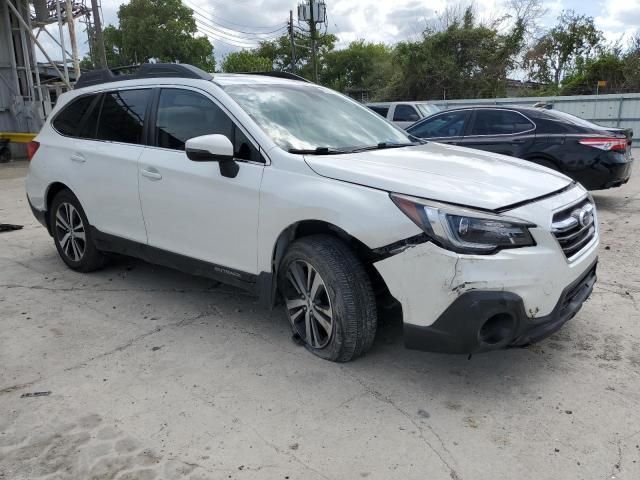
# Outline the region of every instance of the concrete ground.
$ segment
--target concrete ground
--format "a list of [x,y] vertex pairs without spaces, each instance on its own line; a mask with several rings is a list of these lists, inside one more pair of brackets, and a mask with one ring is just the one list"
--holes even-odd
[[[24,230],[0,233],[0,479],[358,479],[636,479],[640,478],[640,174],[622,188],[594,194],[600,211],[602,238],[599,279],[593,295],[578,316],[550,339],[530,348],[466,357],[405,351],[398,322],[387,318],[369,355],[349,364],[333,364],[316,358],[290,340],[284,310],[265,311],[241,291],[132,259],[118,259],[105,270],[85,275],[68,270],[59,259],[49,236],[30,214],[24,191],[25,164],[0,165],[0,223],[24,224]],[[22,394],[49,391],[51,395],[23,398]]]

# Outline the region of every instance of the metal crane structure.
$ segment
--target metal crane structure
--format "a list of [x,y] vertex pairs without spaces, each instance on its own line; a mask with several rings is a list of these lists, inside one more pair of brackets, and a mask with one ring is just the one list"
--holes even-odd
[[[84,28],[90,52],[94,44],[93,12],[88,0],[0,0],[0,149],[4,138],[20,143],[29,136],[24,134],[37,132],[60,94],[72,87],[80,72],[76,24],[80,23]],[[18,157],[23,153],[24,147],[11,145]],[[38,58],[47,60],[39,63]],[[57,24],[57,29],[50,27]],[[65,26],[68,32],[65,36]]]

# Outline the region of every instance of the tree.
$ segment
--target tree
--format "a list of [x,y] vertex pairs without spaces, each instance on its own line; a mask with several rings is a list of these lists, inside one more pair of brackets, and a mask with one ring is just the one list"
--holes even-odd
[[624,77],[625,79],[623,87],[625,91],[636,92],[640,91],[640,31],[638,31],[630,41],[628,50],[624,56]]
[[[270,59],[273,64],[273,69],[277,71],[291,71],[291,43],[288,35],[283,35],[275,40],[260,42],[259,47],[253,51],[256,55]],[[296,51],[295,73],[309,79],[313,79],[311,60],[311,44],[309,36],[299,35],[295,39]],[[325,68],[326,56],[334,49],[337,38],[334,34],[323,34],[318,37],[316,41],[318,52],[318,69],[320,73]]]
[[196,36],[198,30],[193,15],[193,11],[182,4],[181,0],[130,0],[129,3],[121,5],[118,11],[119,26],[108,25],[104,30],[104,38],[108,64],[112,67],[143,63],[150,61],[189,63],[211,72],[215,70],[215,61],[212,44],[205,36]]
[[[625,85],[625,62],[620,48],[615,46],[613,48],[607,49],[603,49],[596,57],[587,59],[578,58],[575,66],[572,71],[567,74],[563,80],[560,93],[564,95],[595,94],[597,90],[603,93],[619,91]],[[605,81],[606,85],[603,90],[597,87],[599,81]]]
[[[423,34],[423,40],[416,42],[400,42],[394,47],[393,58],[394,74],[389,86],[384,93],[386,98],[400,100],[438,98],[477,98],[492,97],[505,94],[506,75],[516,67],[516,56],[523,49],[524,29],[523,22],[519,19],[512,21],[509,28],[501,28],[504,18],[487,25],[476,21],[473,7],[467,7],[461,15],[448,10],[446,19],[440,23],[440,30],[436,28],[428,28]],[[506,33],[498,33],[499,29]]]
[[271,71],[273,68],[273,63],[271,59],[258,55],[255,51],[241,50],[243,51],[229,53],[224,59],[222,63],[222,71],[229,73],[240,72]]
[[592,17],[577,14],[573,11],[563,11],[558,18],[558,24],[537,40],[524,57],[524,67],[528,72],[531,79],[544,83],[553,83],[557,88],[567,71],[575,67],[577,59],[581,57],[588,58],[602,41],[603,37],[601,32],[596,28]]
[[375,97],[390,81],[392,74],[392,49],[381,43],[368,43],[361,39],[350,43],[346,49],[329,51],[324,56],[324,63],[321,67],[320,76],[321,83],[342,92],[352,89],[358,89],[368,91]]

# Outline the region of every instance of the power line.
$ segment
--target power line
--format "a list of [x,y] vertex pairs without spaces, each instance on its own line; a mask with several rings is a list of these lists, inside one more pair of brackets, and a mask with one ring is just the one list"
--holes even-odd
[[[204,26],[215,33],[226,38],[230,40],[234,40],[242,42],[250,42],[261,41],[279,37],[281,35],[267,34],[263,36],[250,37],[239,35],[234,34],[220,29],[198,18],[195,19],[197,25],[199,24]],[[286,31],[286,26],[282,28]]]
[[216,40],[231,46],[246,48],[256,48],[258,45],[258,43],[252,43],[244,42],[241,40],[225,37],[218,32],[213,31],[205,26],[197,24],[198,31],[206,35],[206,36],[214,38]]
[[199,32],[204,34],[209,37],[226,44],[226,45],[244,48],[257,48],[260,42],[276,40],[279,37],[274,37],[254,40],[252,39],[248,39],[244,40],[225,36],[219,32],[211,29],[205,25],[196,23]]
[[240,46],[251,48],[257,47],[260,42],[276,40],[280,36],[274,36],[254,38],[240,38],[228,35],[224,33],[212,28],[206,24],[196,20],[196,25],[198,29],[205,30],[210,34],[219,37],[232,43],[236,43],[239,47]]
[[196,20],[206,24],[212,28],[217,30],[220,29],[224,33],[237,36],[241,38],[246,35],[254,36],[260,38],[265,35],[267,36],[274,33],[286,30],[286,24],[277,29],[271,31],[259,32],[248,32],[237,30],[230,29],[224,26],[217,23],[206,16],[194,10],[194,13],[205,20],[200,19],[196,19]]
[[213,37],[212,35],[200,30],[198,31],[203,34],[207,37],[207,38],[211,40],[215,43],[219,42],[230,47],[235,48],[239,48],[237,47],[244,48],[256,48],[255,46],[251,47],[238,45],[236,44],[228,43],[225,41],[218,38]]
[[[229,20],[227,20],[212,13],[208,12],[197,6],[185,0],[182,1],[196,13],[198,13],[205,18],[211,22],[216,23],[214,19],[234,25],[239,27],[253,29],[276,29],[272,31],[277,31],[281,28],[280,24],[273,25],[267,26],[252,26],[239,24]],[[218,24],[220,27],[240,32],[241,33],[246,33],[253,34],[253,32],[244,32],[240,30],[230,28],[222,24]],[[270,32],[262,32],[258,31],[254,34],[267,33],[272,33]],[[202,15],[205,14],[206,16]]]

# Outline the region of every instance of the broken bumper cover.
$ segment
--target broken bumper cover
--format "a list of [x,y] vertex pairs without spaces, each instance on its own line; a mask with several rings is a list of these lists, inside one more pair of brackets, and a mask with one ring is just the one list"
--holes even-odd
[[[574,315],[591,291],[596,276],[589,276],[597,260],[597,236],[577,257],[567,260],[554,237],[546,230],[532,229],[537,246],[505,250],[492,255],[459,255],[428,242],[408,248],[402,252],[377,262],[374,265],[384,280],[392,296],[400,302],[403,315],[405,343],[409,348],[450,353],[474,353],[536,342],[557,330]],[[586,286],[573,296],[570,292],[584,281]]]
[[468,291],[457,298],[431,326],[421,326],[409,324],[404,324],[404,339],[406,348],[436,352],[470,354],[511,347],[525,346],[546,338],[561,328],[564,324],[575,316],[591,293],[596,280],[596,262],[584,275],[564,290],[558,302],[550,314],[533,318],[527,316],[522,298],[513,293],[492,291]]

